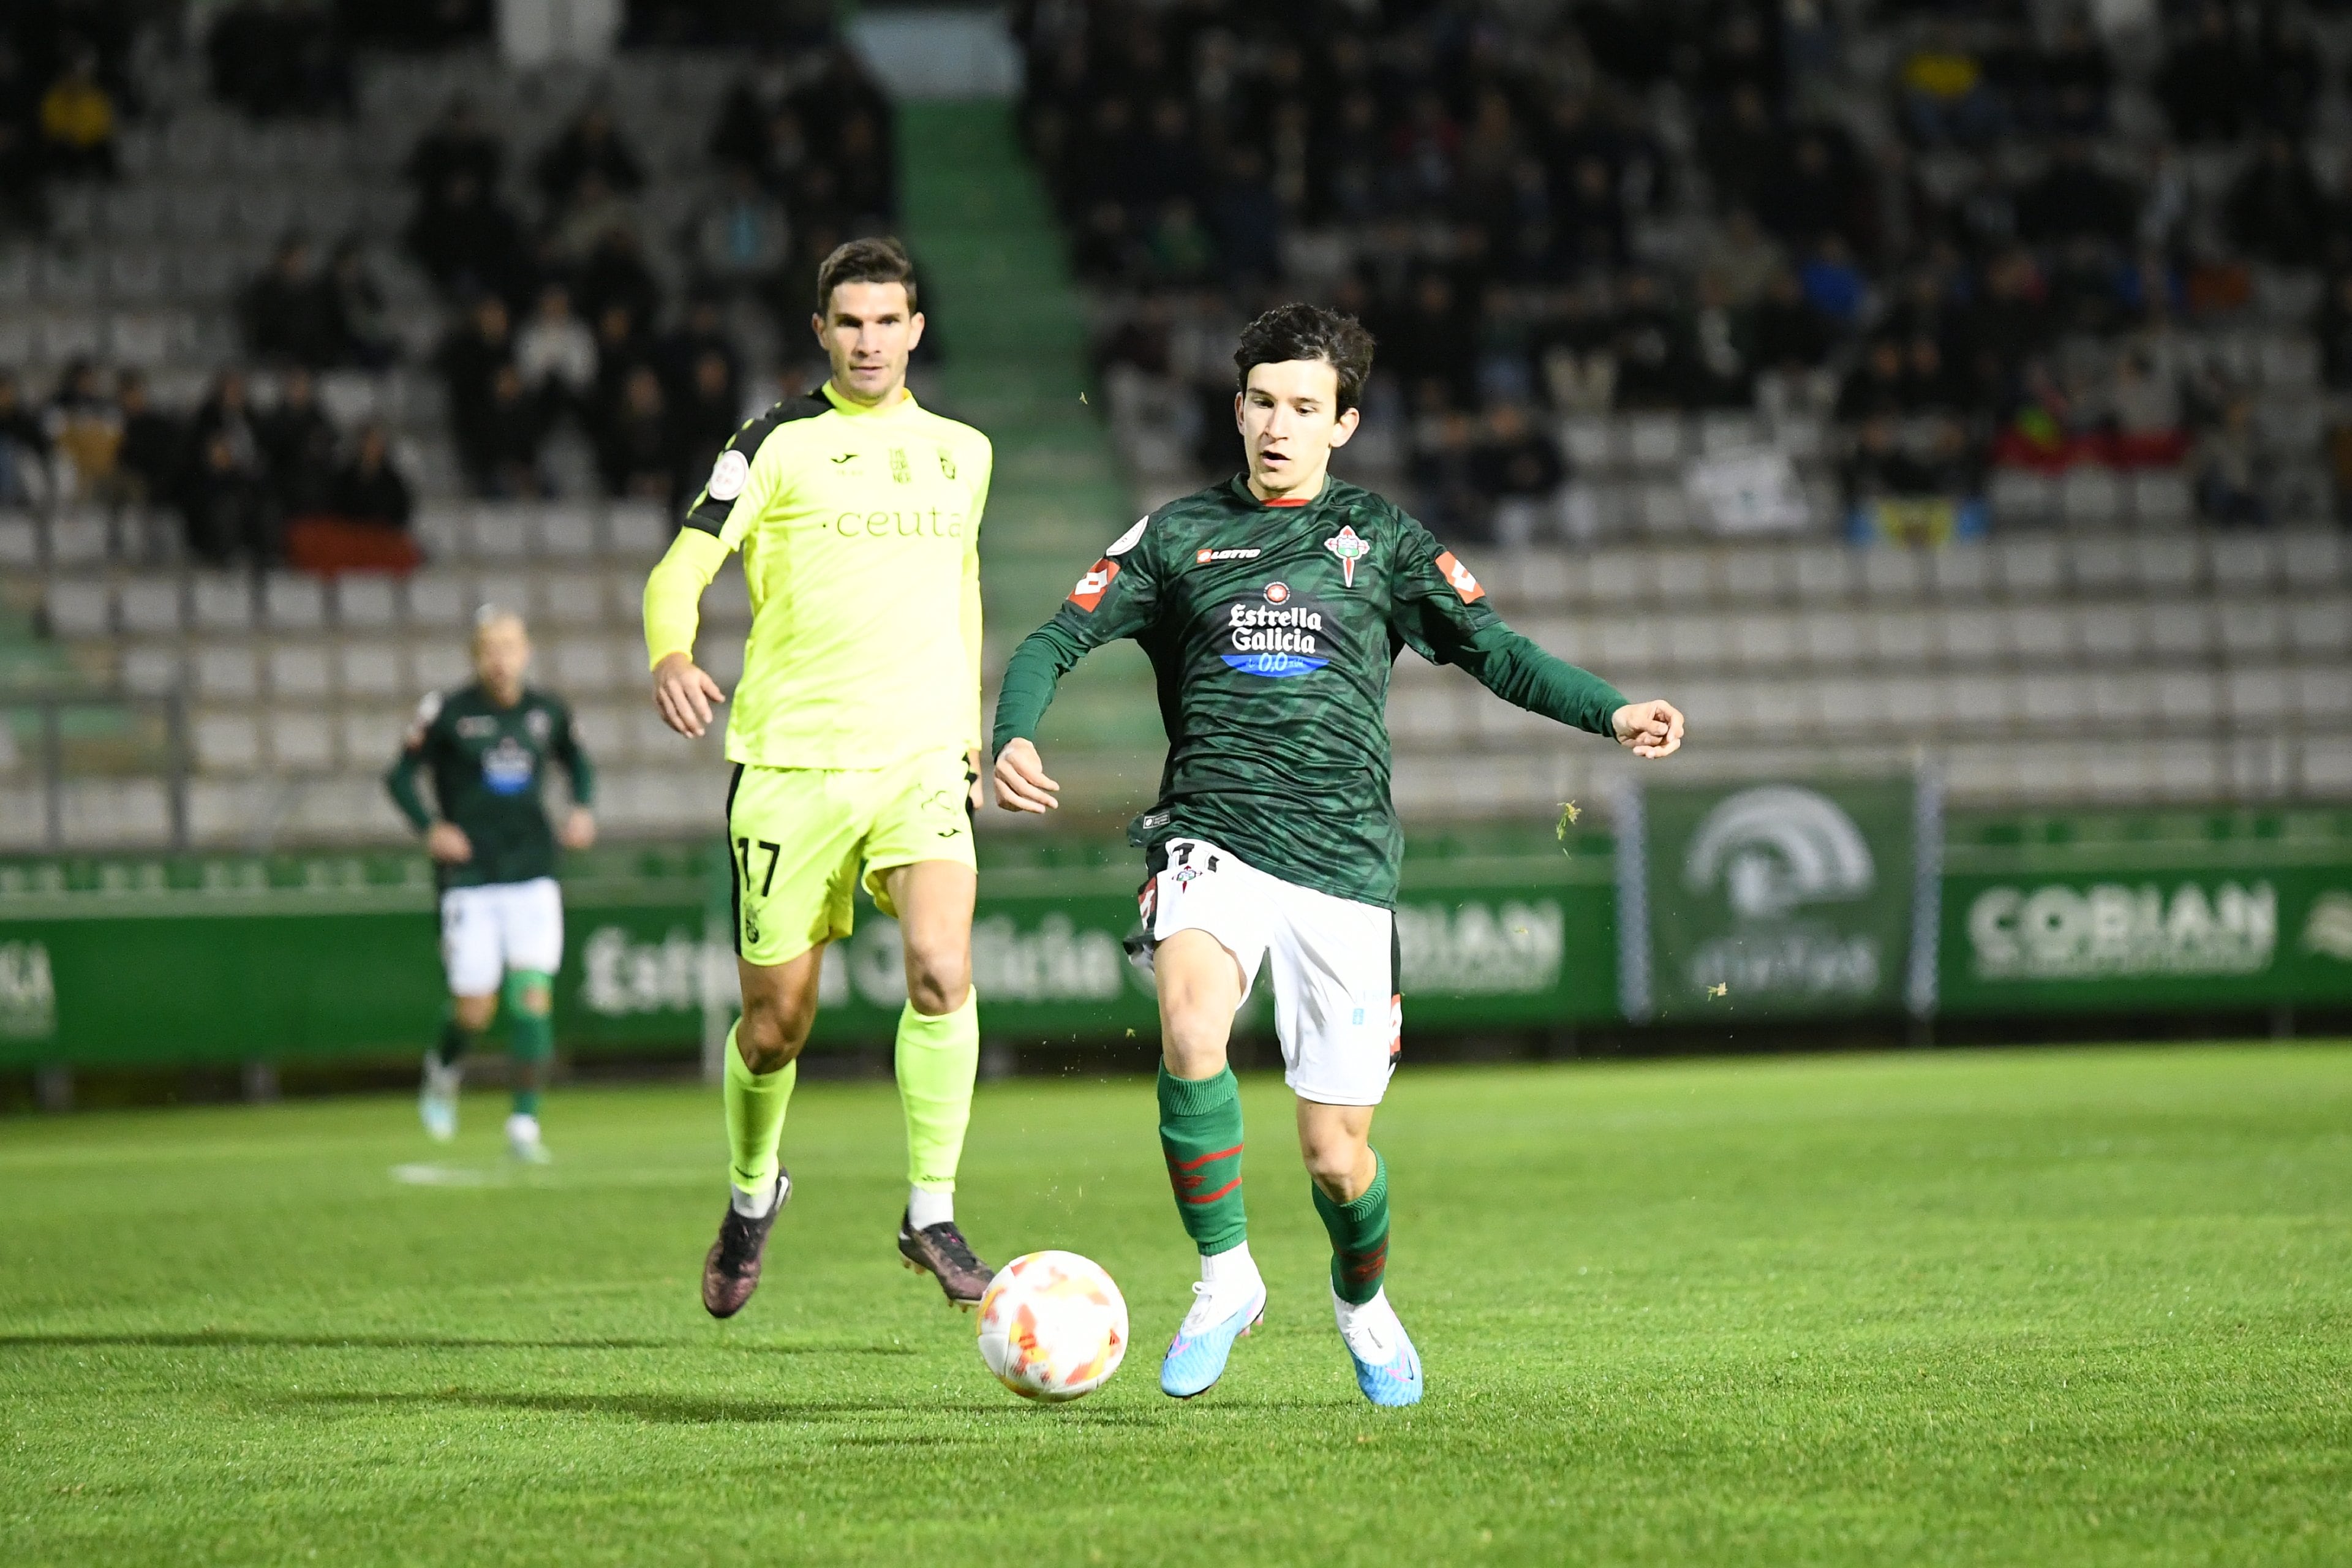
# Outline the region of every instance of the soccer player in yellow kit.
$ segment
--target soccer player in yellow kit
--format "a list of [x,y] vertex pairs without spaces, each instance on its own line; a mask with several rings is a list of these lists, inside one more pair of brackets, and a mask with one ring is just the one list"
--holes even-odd
[[742,1013],[724,1056],[731,1195],[703,1273],[704,1305],[716,1317],[732,1316],[756,1289],[768,1234],[793,1188],[779,1146],[800,1054],[814,1019],[824,946],[850,933],[856,878],[901,925],[908,1001],[899,1018],[895,1058],[907,1128],[910,1187],[897,1241],[908,1266],[932,1273],[954,1305],[975,1305],[993,1272],[973,1255],[956,1225],[952,1197],[977,1064],[979,1039],[970,954],[976,877],[969,807],[979,798],[981,622],[977,540],[993,457],[984,435],[921,408],[906,387],[908,359],[923,333],[912,263],[894,239],[845,243],[821,265],[813,325],[831,361],[830,380],[809,396],[779,402],[737,432],[646,588],[644,616],[656,706],[671,729],[699,737],[726,695],[692,659],[700,596],[730,551],[741,551],[754,617],[728,727],[727,754],[735,766],[728,799]]

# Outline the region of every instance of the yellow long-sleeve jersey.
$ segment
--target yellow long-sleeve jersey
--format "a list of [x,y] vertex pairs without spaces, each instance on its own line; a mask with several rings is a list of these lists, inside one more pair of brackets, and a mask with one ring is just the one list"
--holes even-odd
[[993,461],[990,441],[975,428],[921,409],[910,393],[885,409],[850,404],[827,384],[807,397],[781,402],[742,427],[718,458],[708,484],[646,587],[644,615],[649,663],[694,648],[700,596],[730,551],[741,550],[753,617],[728,727],[727,757],[756,767],[851,769],[882,767],[927,750],[967,750],[980,742],[981,605],[977,543]]

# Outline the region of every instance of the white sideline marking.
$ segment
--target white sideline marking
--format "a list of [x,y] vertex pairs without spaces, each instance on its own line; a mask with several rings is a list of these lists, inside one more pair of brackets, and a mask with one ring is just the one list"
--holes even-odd
[[390,1171],[391,1179],[400,1184],[425,1186],[473,1187],[505,1184],[506,1173],[473,1167],[428,1163],[407,1163],[393,1166]]

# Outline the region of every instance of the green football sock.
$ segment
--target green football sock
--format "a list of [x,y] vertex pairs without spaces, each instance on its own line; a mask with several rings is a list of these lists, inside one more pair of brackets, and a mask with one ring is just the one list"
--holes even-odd
[[478,1032],[463,1026],[453,1017],[446,1019],[433,1052],[436,1066],[444,1069],[461,1064],[478,1041]]
[[910,1185],[927,1192],[952,1193],[969,1120],[980,1047],[976,988],[955,1012],[934,1016],[918,1013],[910,1003],[902,1009],[896,1037],[895,1068],[905,1118]]
[[1201,1256],[1212,1256],[1230,1250],[1246,1240],[1246,1225],[1242,1180],[1243,1121],[1237,1081],[1228,1066],[1207,1079],[1189,1080],[1173,1078],[1162,1065],[1157,1081],[1160,1139],[1180,1216]]
[[548,1063],[554,1048],[551,1005],[552,977],[543,973],[519,971],[508,974],[504,996],[509,1016],[509,1050],[515,1065],[514,1113],[537,1116]]
[[1375,1175],[1366,1192],[1345,1205],[1329,1198],[1318,1185],[1313,1188],[1314,1204],[1327,1228],[1333,1249],[1331,1278],[1333,1289],[1343,1301],[1359,1306],[1372,1300],[1381,1289],[1387,1258],[1390,1222],[1385,1163],[1374,1150]]
[[735,1027],[730,1027],[725,1046],[724,1103],[730,1153],[730,1179],[734,1187],[749,1193],[764,1193],[779,1171],[781,1135],[797,1076],[797,1059],[769,1074],[754,1074],[737,1048]]

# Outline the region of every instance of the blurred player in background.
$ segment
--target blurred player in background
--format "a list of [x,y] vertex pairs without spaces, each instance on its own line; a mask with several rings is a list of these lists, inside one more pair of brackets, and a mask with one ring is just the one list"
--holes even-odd
[[[419,1113],[430,1136],[445,1142],[455,1136],[464,1060],[497,1014],[502,984],[508,1004],[514,1090],[506,1139],[514,1156],[535,1164],[548,1160],[538,1116],[552,1044],[551,992],[563,945],[562,908],[555,874],[558,847],[584,849],[594,840],[593,770],[562,701],[523,683],[532,650],[520,616],[492,605],[478,612],[471,646],[477,679],[459,689],[428,694],[385,781],[394,801],[425,838],[440,890],[443,959],[452,1001],[441,1037],[425,1058]],[[573,803],[558,834],[551,826],[541,795],[545,766],[551,759],[567,769]],[[417,788],[420,771],[431,777],[433,809]]]
[[1217,1382],[1235,1340],[1261,1317],[1267,1291],[1248,1250],[1242,1184],[1243,1121],[1227,1038],[1261,963],[1271,959],[1276,1025],[1314,1203],[1328,1229],[1334,1311],[1361,1391],[1376,1405],[1417,1403],[1423,1383],[1416,1352],[1383,1291],[1389,1230],[1388,1173],[1368,1135],[1402,1046],[1393,910],[1402,848],[1383,711],[1391,663],[1403,649],[1460,668],[1508,702],[1659,758],[1679,748],[1684,717],[1665,701],[1631,702],[1601,679],[1553,658],[1500,621],[1474,575],[1418,523],[1383,498],[1327,476],[1331,453],[1353,434],[1373,342],[1355,320],[1302,304],[1271,310],[1243,332],[1235,407],[1249,472],[1160,508],[1111,544],[1050,622],[1022,642],[1007,667],[993,727],[999,805],[1041,813],[1058,804],[1033,741],[1058,679],[1090,648],[1131,636],[1153,662],[1170,747],[1157,803],[1130,826],[1130,842],[1147,851],[1141,958],[1154,967],[1164,1044],[1158,1089],[1161,1141],[1181,1216],[1202,1259],[1202,1280],[1162,1363],[1162,1389],[1188,1398]]
[[740,550],[754,616],[727,733],[741,1016],[725,1050],[725,1110],[730,1150],[730,1202],[704,1266],[704,1305],[716,1317],[733,1315],[757,1288],[767,1236],[793,1188],[779,1147],[800,1053],[814,1020],[824,947],[852,933],[852,897],[859,875],[880,910],[900,921],[908,999],[898,1022],[894,1062],[905,1115],[909,1188],[897,1244],[908,1265],[933,1275],[951,1303],[973,1306],[992,1277],[956,1226],[953,1195],[978,1060],[979,1033],[970,952],[976,879],[969,808],[979,797],[981,613],[977,540],[993,457],[985,436],[919,407],[905,385],[908,358],[923,333],[912,263],[894,239],[844,244],[820,267],[813,326],[831,362],[827,384],[754,417],[730,442],[645,591],[645,620],[656,707],[678,733],[701,736],[724,694],[693,659],[700,596],[729,552]]

